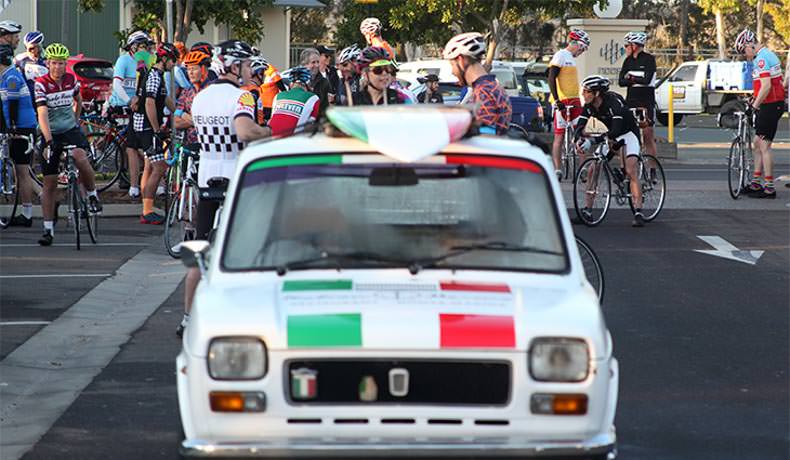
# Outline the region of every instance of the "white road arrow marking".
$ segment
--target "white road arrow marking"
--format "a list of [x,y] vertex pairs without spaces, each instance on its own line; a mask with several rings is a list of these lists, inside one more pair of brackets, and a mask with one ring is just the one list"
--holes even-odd
[[714,250],[693,250],[696,252],[702,253],[750,264],[755,265],[764,252],[760,250],[741,250],[719,236],[704,236],[698,235],[697,237],[701,239],[716,249]]

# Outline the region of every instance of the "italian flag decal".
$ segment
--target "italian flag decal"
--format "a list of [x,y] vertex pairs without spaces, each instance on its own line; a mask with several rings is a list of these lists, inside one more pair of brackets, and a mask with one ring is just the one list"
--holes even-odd
[[513,316],[505,316],[475,315],[455,314],[440,314],[440,344],[441,348],[473,348],[477,347],[494,348],[515,348],[515,332]]
[[358,347],[362,346],[361,315],[357,314],[328,314],[306,315],[292,315],[288,317],[288,347]]

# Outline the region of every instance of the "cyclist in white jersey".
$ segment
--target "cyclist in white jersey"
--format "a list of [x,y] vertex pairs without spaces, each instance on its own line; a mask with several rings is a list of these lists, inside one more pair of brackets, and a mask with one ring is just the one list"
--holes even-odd
[[[214,82],[196,95],[192,105],[192,118],[201,148],[198,175],[198,186],[203,188],[208,186],[208,180],[217,177],[232,178],[236,167],[236,161],[245,143],[270,136],[271,128],[259,126],[254,120],[255,100],[251,93],[240,88],[240,81],[250,81],[252,76],[250,61],[254,54],[249,44],[235,40],[228,40],[218,45],[215,50],[215,62],[221,64],[222,75]],[[211,201],[199,201],[197,213],[196,240],[206,240],[211,229],[219,204]],[[176,332],[180,337],[189,320],[189,314],[195,290],[200,279],[199,269],[191,269],[187,274],[185,285],[185,314]]]

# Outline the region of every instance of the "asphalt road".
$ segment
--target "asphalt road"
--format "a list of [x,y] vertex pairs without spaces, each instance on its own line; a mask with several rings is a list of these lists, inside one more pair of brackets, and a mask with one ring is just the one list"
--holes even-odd
[[[604,267],[608,291],[603,306],[621,368],[620,399],[617,416],[620,457],[626,459],[784,459],[788,458],[790,330],[787,308],[790,297],[789,190],[780,187],[778,200],[729,200],[719,165],[668,165],[671,199],[657,221],[641,229],[631,229],[628,211],[615,208],[599,228],[575,227],[576,232],[594,247]],[[175,459],[180,435],[175,386],[174,359],[181,345],[173,332],[181,316],[182,285],[178,285],[129,336],[111,362],[98,373],[24,457],[28,459]],[[10,322],[50,321],[71,313],[107,275],[116,276],[146,252],[163,252],[156,228],[139,225],[134,218],[102,219],[102,245],[77,252],[69,244],[71,236],[59,228],[56,239],[67,245],[41,249],[34,244],[40,229],[10,229],[0,232],[0,352],[2,359],[36,339],[44,324],[15,325]],[[765,251],[754,266],[694,251],[714,249],[699,236],[718,236],[742,250]],[[703,188],[710,195],[704,210],[692,205]],[[42,357],[54,351],[41,349]],[[0,376],[1,389],[6,377]]]

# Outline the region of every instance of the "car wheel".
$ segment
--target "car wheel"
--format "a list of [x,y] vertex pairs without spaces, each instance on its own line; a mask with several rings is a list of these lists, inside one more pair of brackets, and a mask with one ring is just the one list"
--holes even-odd
[[[662,126],[669,126],[669,117],[668,113],[663,112],[659,112],[655,115],[658,121]],[[683,114],[674,114],[673,121],[674,126],[676,126],[680,123],[684,116]]]

